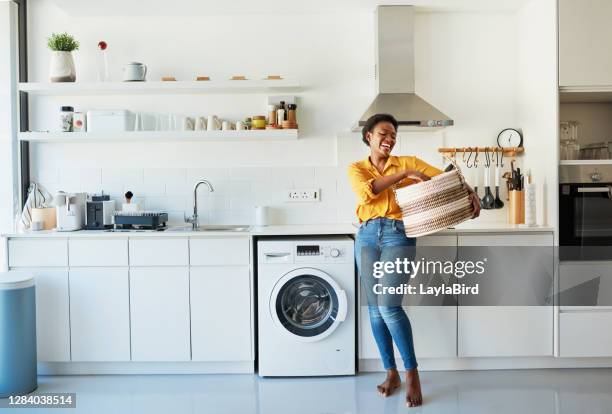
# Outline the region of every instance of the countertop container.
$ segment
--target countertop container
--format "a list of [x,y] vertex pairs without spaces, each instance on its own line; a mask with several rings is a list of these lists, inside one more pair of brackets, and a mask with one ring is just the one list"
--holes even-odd
[[35,289],[33,275],[25,272],[0,272],[0,398],[6,398],[11,395],[21,395],[30,393],[37,388],[36,320]]

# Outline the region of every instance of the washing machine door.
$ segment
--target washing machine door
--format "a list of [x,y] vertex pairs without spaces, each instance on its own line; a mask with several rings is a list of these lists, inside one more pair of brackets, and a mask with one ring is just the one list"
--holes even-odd
[[272,291],[269,305],[272,318],[277,328],[284,334],[296,340],[307,342],[318,341],[330,335],[347,316],[347,297],[345,291],[326,273],[320,270],[311,268],[299,268],[291,271],[278,280]]

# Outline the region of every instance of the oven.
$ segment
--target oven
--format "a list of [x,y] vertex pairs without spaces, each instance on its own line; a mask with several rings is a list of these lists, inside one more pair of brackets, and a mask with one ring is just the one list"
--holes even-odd
[[559,228],[560,260],[612,260],[612,183],[596,182],[598,183],[566,183],[560,184],[559,193]]

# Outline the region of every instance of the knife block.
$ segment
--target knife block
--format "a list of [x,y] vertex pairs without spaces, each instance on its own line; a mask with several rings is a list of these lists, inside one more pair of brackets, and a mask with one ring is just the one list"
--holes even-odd
[[512,190],[509,193],[508,221],[511,224],[525,224],[525,196],[524,191]]

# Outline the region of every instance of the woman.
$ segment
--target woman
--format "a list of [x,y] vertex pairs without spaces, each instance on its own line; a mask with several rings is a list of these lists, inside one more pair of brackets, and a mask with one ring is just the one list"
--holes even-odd
[[[414,238],[405,237],[401,211],[395,199],[393,188],[399,188],[418,182],[428,180],[442,171],[413,156],[391,156],[395,144],[398,124],[393,116],[386,114],[377,114],[367,120],[362,130],[362,141],[371,148],[369,158],[350,164],[349,175],[352,187],[358,198],[357,215],[361,224],[356,238],[355,253],[358,268],[361,276],[362,251],[367,255],[378,254],[386,247],[413,246],[417,243]],[[422,395],[413,343],[410,321],[401,306],[385,306],[369,303],[369,312],[372,331],[384,366],[387,372],[385,381],[377,386],[378,392],[385,397],[391,395],[401,384],[401,379],[396,367],[393,349],[393,340],[402,357],[406,374],[407,391],[406,396],[406,403],[409,407],[422,405]],[[477,195],[470,188],[470,197],[475,209],[475,218],[479,215],[480,203]]]

